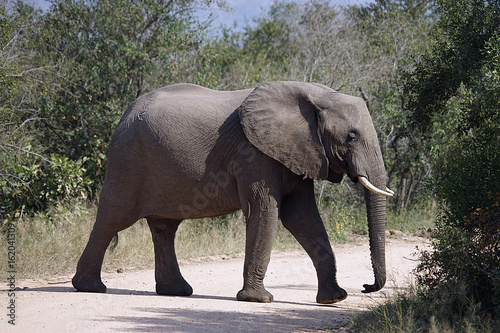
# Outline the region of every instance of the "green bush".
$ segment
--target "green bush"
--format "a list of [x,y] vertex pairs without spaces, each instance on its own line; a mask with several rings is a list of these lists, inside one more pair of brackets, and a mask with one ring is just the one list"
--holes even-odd
[[500,328],[500,323],[482,314],[478,305],[467,298],[467,293],[463,285],[458,285],[452,290],[439,289],[433,294],[426,293],[418,286],[413,286],[390,297],[386,303],[375,307],[370,311],[364,313],[353,320],[352,331],[357,332],[378,333],[399,332],[410,333],[424,332],[435,333],[490,333],[497,332]]
[[[445,297],[444,301],[456,300],[449,309],[450,322],[456,314],[463,314],[471,304],[479,304],[482,313],[500,316],[499,279],[500,255],[500,220],[499,216],[500,174],[500,41],[498,14],[500,3],[496,1],[440,0],[435,3],[439,16],[432,39],[434,44],[430,53],[423,58],[409,74],[407,107],[412,113],[412,120],[425,136],[435,135],[436,124],[447,123],[452,125],[440,136],[455,138],[440,148],[442,157],[433,166],[435,190],[440,200],[440,213],[438,217],[433,252],[424,254],[422,263],[419,268],[419,279],[424,298]],[[462,299],[453,296],[458,288],[463,288]],[[454,122],[448,122],[449,116],[453,116]]]
[[500,317],[500,200],[500,193],[497,193],[491,206],[486,208],[478,208],[467,215],[460,221],[455,221],[463,224],[462,229],[450,224],[444,215],[438,222],[438,231],[435,236],[434,244],[434,252],[423,253],[422,261],[418,269],[419,275],[417,279],[430,298],[439,290],[448,290],[450,295],[455,294],[458,287],[463,285],[464,291],[463,299],[456,302],[452,308],[454,313],[461,313],[468,307],[470,302],[479,303],[483,311]]
[[71,160],[66,157],[60,157],[55,155],[51,155],[50,160],[34,162],[33,164],[22,164],[13,167],[13,173],[16,177],[7,178],[5,177],[0,178],[0,211],[2,215],[2,221],[6,218],[11,217],[22,209],[27,213],[31,214],[45,210],[51,206],[56,206],[67,200],[72,198],[87,199],[90,193],[90,187],[92,183],[89,177],[84,176],[86,171],[84,167],[85,159],[76,161]]
[[499,136],[484,129],[482,134],[464,138],[458,143],[457,148],[450,157],[443,170],[443,176],[438,185],[443,201],[440,215],[437,221],[437,231],[434,243],[434,252],[424,254],[422,263],[419,268],[419,281],[431,291],[441,288],[452,291],[458,285],[464,285],[466,295],[472,302],[481,304],[481,309],[500,317],[500,174],[500,159],[498,158]]

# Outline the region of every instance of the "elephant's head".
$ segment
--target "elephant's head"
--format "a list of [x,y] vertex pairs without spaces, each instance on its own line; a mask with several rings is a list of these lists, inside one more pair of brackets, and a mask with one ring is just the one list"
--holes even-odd
[[392,196],[392,191],[386,189],[386,173],[376,133],[368,110],[365,103],[362,99],[339,93],[325,86],[317,84],[294,82],[269,82],[261,85],[252,92],[239,108],[239,115],[244,132],[250,142],[264,153],[280,162],[293,172],[306,178],[325,179],[339,183],[345,173],[354,181],[360,180],[365,187],[365,193],[369,230],[371,255],[375,278],[374,285],[364,285],[364,292],[371,292],[379,290],[384,286],[386,278],[385,267],[385,216],[386,196]]

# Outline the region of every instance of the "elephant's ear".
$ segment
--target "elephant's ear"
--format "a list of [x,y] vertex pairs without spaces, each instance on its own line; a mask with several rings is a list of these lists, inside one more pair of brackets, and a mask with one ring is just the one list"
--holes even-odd
[[297,82],[268,82],[259,86],[249,95],[239,108],[239,115],[243,130],[249,141],[262,152],[283,164],[293,172],[306,178],[319,179],[326,179],[328,175],[328,162],[318,129],[318,119],[317,112],[324,96],[334,91],[322,85]]

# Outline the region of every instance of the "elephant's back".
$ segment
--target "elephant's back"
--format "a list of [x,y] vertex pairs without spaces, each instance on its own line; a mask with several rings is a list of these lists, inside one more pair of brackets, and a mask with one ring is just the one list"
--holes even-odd
[[202,122],[206,126],[211,124],[216,127],[215,121],[221,123],[239,106],[252,90],[251,89],[234,91],[218,91],[192,84],[183,83],[167,86],[141,96],[127,109],[122,118],[118,127],[122,125],[127,128],[136,122],[146,120],[153,127],[158,123],[167,124],[175,122],[181,125],[185,124]]
[[[159,170],[162,166],[161,173],[199,180],[205,175],[207,165],[214,166],[213,151],[220,146],[221,136],[234,138],[243,134],[236,110],[252,90],[228,91],[217,91],[190,84],[178,84],[159,89],[140,97],[127,109],[114,133],[110,147],[108,166],[125,161],[135,164],[140,159],[148,162],[140,162],[144,168]],[[217,163],[224,163],[225,156],[221,153],[217,158]]]
[[143,95],[130,105],[123,115],[113,135],[117,143],[131,140],[135,141],[140,137],[155,135],[156,140],[164,143],[180,140],[189,141],[198,137],[204,137],[208,140],[222,126],[248,95],[252,90],[226,91],[218,91],[191,84],[176,84],[167,86]]

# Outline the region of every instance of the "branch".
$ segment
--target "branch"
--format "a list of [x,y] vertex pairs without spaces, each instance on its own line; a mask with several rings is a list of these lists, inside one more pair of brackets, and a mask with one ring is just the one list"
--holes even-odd
[[0,143],[0,146],[6,147],[19,150],[20,151],[33,155],[39,157],[44,161],[52,164],[54,162],[52,162],[45,157],[37,153],[33,152],[30,151],[26,149],[15,145],[3,143]]
[[[7,136],[12,136],[25,125],[30,122],[33,121],[47,120],[46,119],[46,118],[35,117],[33,118],[29,118],[25,120],[9,135]],[[0,127],[5,126],[13,125],[17,123],[14,122],[10,122],[12,123],[8,123],[0,124]]]
[[23,71],[19,74],[6,74],[6,77],[22,77],[26,74],[27,74],[31,72],[38,71],[45,71],[45,69],[50,68],[56,68],[56,66],[43,66],[45,67],[34,68]]
[[364,91],[362,87],[360,86],[358,86],[359,92],[360,92],[362,97],[366,104],[370,114],[372,113],[372,109],[371,111],[370,106],[369,100]]
[[13,183],[9,178],[12,178],[16,180],[24,186],[29,186],[30,183],[25,181],[16,175],[14,174],[6,174],[0,173],[0,177],[2,177],[5,181],[9,183],[10,186],[15,187],[16,187],[17,184]]

